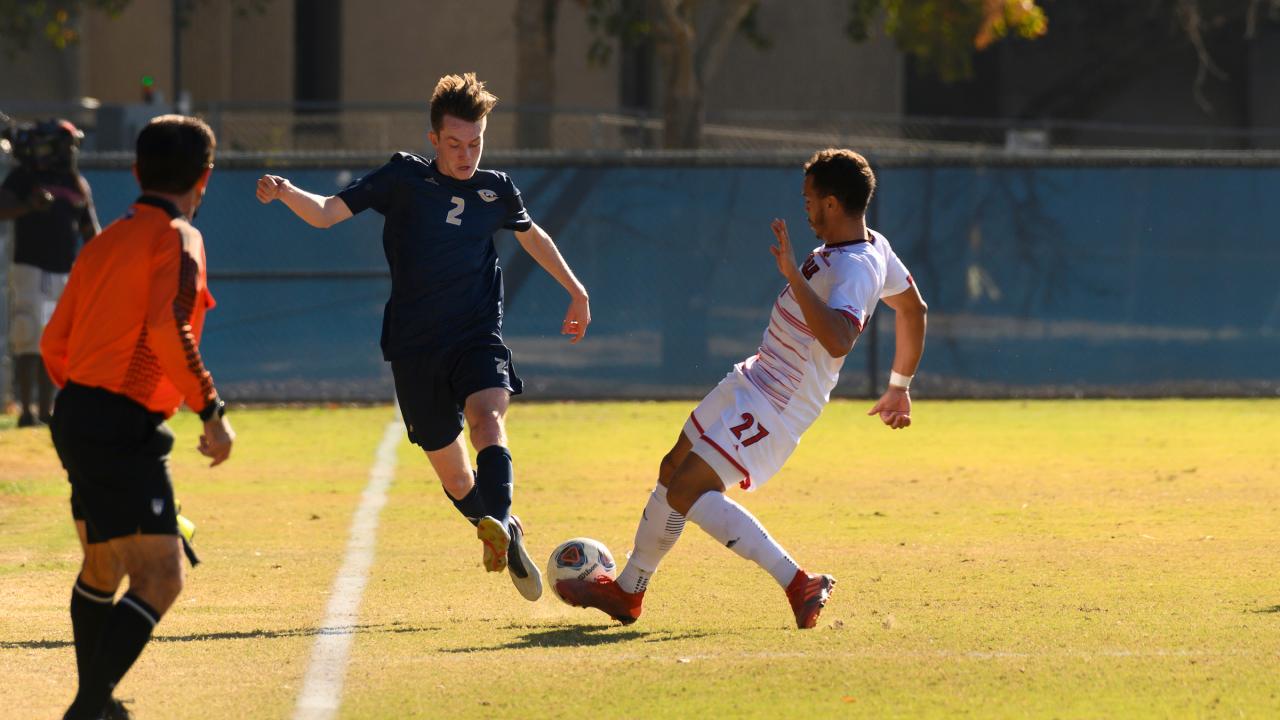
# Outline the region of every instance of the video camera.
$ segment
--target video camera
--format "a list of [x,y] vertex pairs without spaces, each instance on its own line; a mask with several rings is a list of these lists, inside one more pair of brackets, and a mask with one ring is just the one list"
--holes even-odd
[[84,135],[75,125],[65,119],[51,119],[33,123],[19,123],[0,112],[0,151],[11,153],[19,165],[34,171],[74,170],[79,147]]

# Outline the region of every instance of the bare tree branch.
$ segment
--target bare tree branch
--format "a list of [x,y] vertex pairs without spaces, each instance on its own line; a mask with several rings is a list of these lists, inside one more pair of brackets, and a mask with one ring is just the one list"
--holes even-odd
[[1201,31],[1203,20],[1200,11],[1198,0],[1177,0],[1176,14],[1197,56],[1198,64],[1196,77],[1193,83],[1193,97],[1198,106],[1207,114],[1213,115],[1213,107],[1204,94],[1204,84],[1210,74],[1223,81],[1229,77],[1214,61],[1207,48]]
[[737,0],[725,9],[719,21],[708,36],[704,44],[698,49],[696,65],[700,76],[700,82],[705,86],[718,72],[728,48],[740,25],[756,4],[757,0]]

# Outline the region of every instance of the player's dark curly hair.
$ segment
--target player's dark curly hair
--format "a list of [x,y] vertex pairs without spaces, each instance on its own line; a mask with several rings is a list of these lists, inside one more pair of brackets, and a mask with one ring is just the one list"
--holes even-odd
[[213,163],[216,146],[216,140],[212,129],[200,118],[171,114],[153,118],[138,135],[136,146],[136,165],[139,184],[143,190],[175,194],[181,194],[190,190]]
[[847,149],[828,148],[815,153],[804,166],[805,174],[812,178],[814,188],[822,195],[834,196],[849,215],[860,215],[865,213],[876,186],[875,176],[868,162],[862,155]]
[[475,73],[466,73],[462,75],[446,75],[439,80],[433,92],[430,104],[430,118],[433,131],[438,133],[442,128],[444,115],[451,115],[467,122],[477,122],[486,116],[498,102],[498,98],[485,89],[485,84],[477,79]]

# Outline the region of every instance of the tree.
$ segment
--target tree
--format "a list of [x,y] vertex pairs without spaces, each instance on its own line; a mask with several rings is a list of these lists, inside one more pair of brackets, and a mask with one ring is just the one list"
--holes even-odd
[[1171,15],[1194,50],[1197,58],[1197,72],[1192,87],[1193,97],[1205,114],[1212,114],[1212,107],[1204,94],[1205,81],[1211,76],[1224,81],[1228,76],[1211,54],[1205,36],[1208,31],[1242,20],[1244,39],[1250,40],[1254,39],[1264,8],[1270,20],[1280,20],[1280,0],[1156,0],[1164,7],[1158,8],[1163,12]]
[[[79,34],[75,27],[74,18],[86,9],[98,10],[112,17],[119,16],[130,4],[132,0],[0,0],[0,41],[8,41],[10,55],[14,48],[27,50],[32,39],[40,35],[57,49],[66,49],[79,41]],[[263,12],[269,0],[235,0],[235,9],[238,14],[245,15],[252,11]],[[173,0],[177,15],[181,17],[193,2],[208,2],[212,0]]]
[[[768,48],[768,40],[755,25],[759,0],[719,0],[709,5],[693,0],[579,0],[588,10],[588,24],[597,34],[588,58],[599,63],[609,61],[608,39],[654,38],[665,73],[663,89],[664,148],[695,148],[699,145],[705,110],[705,90],[719,71],[730,42],[740,32],[757,47]],[[876,24],[882,22],[885,34],[893,39],[902,51],[915,56],[946,79],[966,77],[971,73],[972,54],[1011,34],[1031,39],[1047,32],[1047,18],[1035,0],[849,0],[846,34],[856,43],[867,40]]]
[[103,11],[113,16],[119,15],[131,0],[0,0],[0,40],[8,41],[10,56],[14,49],[27,49],[32,39],[40,35],[57,49],[65,49],[78,41],[79,37],[72,20],[85,6]]
[[947,82],[971,76],[973,55],[1012,33],[1031,40],[1047,32],[1047,17],[1035,0],[850,0],[846,34],[857,43],[870,38],[872,26],[882,17],[884,33],[894,40],[899,49],[915,58]]

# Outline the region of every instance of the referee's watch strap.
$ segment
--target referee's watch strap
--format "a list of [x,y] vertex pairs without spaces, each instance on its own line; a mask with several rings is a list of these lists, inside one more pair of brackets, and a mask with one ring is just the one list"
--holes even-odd
[[215,395],[212,400],[207,403],[204,409],[199,412],[200,419],[204,422],[208,422],[214,419],[215,417],[220,418],[225,415],[225,402]]

